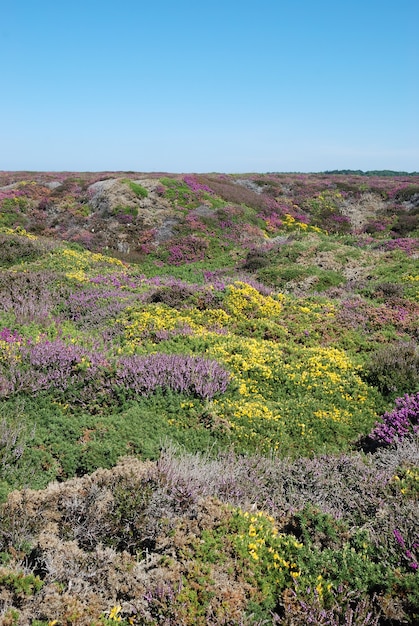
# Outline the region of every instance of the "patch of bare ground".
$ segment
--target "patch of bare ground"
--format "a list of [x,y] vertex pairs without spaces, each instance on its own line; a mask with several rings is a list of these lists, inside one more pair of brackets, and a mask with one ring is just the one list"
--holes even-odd
[[100,216],[106,218],[114,215],[117,208],[122,207],[136,209],[138,212],[138,217],[145,226],[154,226],[160,213],[171,209],[170,205],[157,191],[159,184],[159,180],[149,179],[145,178],[137,181],[131,181],[138,184],[147,190],[147,196],[143,197],[138,196],[123,179],[109,179],[97,182],[91,185],[87,190],[90,197],[89,203],[94,212]]
[[386,203],[379,195],[369,192],[365,192],[358,198],[350,197],[343,199],[339,205],[341,213],[350,220],[352,229],[356,232],[361,232],[362,228],[367,224],[370,219],[386,210]]
[[154,230],[156,242],[163,241],[173,235],[173,228],[177,221],[174,217],[172,208],[167,200],[163,198],[159,192],[159,181],[150,177],[134,181],[146,190],[147,195],[139,196],[133,191],[124,179],[109,179],[96,182],[88,188],[89,202],[93,212],[89,218],[89,230],[95,234],[95,239],[101,243],[104,247],[123,255],[135,255],[141,244],[143,232],[149,230]]

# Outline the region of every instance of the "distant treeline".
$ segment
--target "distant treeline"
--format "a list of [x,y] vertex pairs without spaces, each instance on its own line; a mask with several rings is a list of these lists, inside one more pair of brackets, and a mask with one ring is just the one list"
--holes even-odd
[[391,170],[371,170],[367,171],[357,170],[346,169],[342,170],[328,170],[320,173],[327,174],[354,175],[365,176],[418,176],[419,174],[418,172],[395,171]]

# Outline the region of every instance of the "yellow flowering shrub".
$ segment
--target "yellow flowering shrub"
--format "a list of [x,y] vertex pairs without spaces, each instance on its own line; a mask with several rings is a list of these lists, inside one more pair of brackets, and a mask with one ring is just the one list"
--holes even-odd
[[183,330],[187,329],[196,336],[208,335],[214,330],[227,327],[231,317],[224,311],[220,309],[212,309],[201,311],[195,308],[177,310],[162,304],[151,304],[139,310],[129,307],[119,321],[123,324],[125,331],[125,338],[128,344],[128,351],[133,351],[140,341],[145,338],[151,337],[162,331],[168,331],[174,334]]
[[[271,379],[273,374],[273,369],[281,357],[282,351],[278,344],[272,341],[266,340],[260,340],[252,338],[246,338],[234,335],[218,337],[208,350],[212,357],[224,363],[235,375],[238,380],[246,381],[255,377],[259,379]],[[256,391],[255,388],[250,391]]]
[[19,226],[19,227],[14,228],[4,227],[0,227],[0,232],[5,234],[12,235],[18,235],[26,238],[32,240],[37,240],[38,238],[37,236],[31,233],[27,232],[24,228]]
[[81,251],[68,248],[61,247],[54,250],[51,255],[40,260],[36,265],[50,269],[57,270],[65,273],[68,278],[83,282],[87,280],[99,271],[104,274],[120,269],[125,268],[123,262],[118,259],[106,256],[99,253],[95,253],[85,250]]
[[[344,399],[348,401],[354,399],[358,402],[363,402],[368,391],[368,386],[361,379],[358,373],[360,368],[354,364],[344,351],[330,347],[309,347],[302,350],[302,358],[297,361],[283,365],[288,373],[288,377],[298,386],[302,387],[312,393],[317,390],[323,395],[328,393],[330,394],[339,391]],[[345,391],[346,383],[349,379],[356,384],[358,392],[354,398]]]
[[8,342],[0,339],[0,366],[2,363],[7,366],[14,362],[17,362],[21,360],[19,348],[21,342]]
[[220,422],[227,425],[235,439],[247,449],[279,450],[292,454],[292,450],[303,449],[307,452],[316,449],[320,442],[330,439],[334,442],[344,441],[363,424],[372,425],[376,419],[374,392],[360,377],[359,368],[344,350],[328,346],[306,346],[283,339],[276,340],[242,336],[240,324],[236,321],[241,318],[256,320],[267,319],[278,326],[285,311],[297,320],[299,315],[321,325],[323,320],[334,320],[335,308],[328,300],[303,302],[299,304],[287,296],[276,299],[262,295],[246,283],[238,282],[226,288],[225,303],[227,311],[218,308],[199,310],[195,307],[176,309],[160,303],[143,304],[127,309],[119,320],[124,329],[124,340],[121,351],[129,354],[156,349],[169,352],[179,350],[180,343],[172,343],[178,334],[182,336],[181,352],[203,354],[225,366],[233,374],[229,390],[221,397],[214,400],[213,407]]
[[289,214],[285,214],[282,218],[283,225],[290,230],[295,229],[299,229],[303,231],[319,232],[320,233],[324,232],[319,227],[313,226],[297,220]]
[[235,544],[241,556],[246,557],[250,560],[252,572],[259,584],[263,584],[263,588],[269,584],[271,593],[290,585],[293,581],[301,576],[301,570],[299,562],[301,551],[304,547],[303,543],[299,542],[294,535],[280,533],[273,517],[262,511],[251,513],[237,509],[233,515],[233,523],[237,530]]
[[227,288],[227,294],[224,303],[229,313],[236,318],[240,319],[244,316],[249,317],[259,317],[276,318],[281,315],[282,307],[282,302],[284,298],[281,293],[277,296],[265,296],[259,293],[257,290],[246,283],[238,281]]

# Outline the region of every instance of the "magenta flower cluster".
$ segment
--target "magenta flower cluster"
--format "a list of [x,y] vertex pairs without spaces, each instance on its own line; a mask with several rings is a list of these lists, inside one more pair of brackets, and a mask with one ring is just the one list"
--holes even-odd
[[406,254],[411,255],[419,250],[419,238],[407,237],[405,238],[401,238],[391,239],[381,244],[381,247],[388,251],[395,250],[400,250],[405,252]]
[[382,422],[377,422],[375,427],[370,434],[370,438],[385,445],[389,445],[401,440],[407,436],[419,432],[419,392],[411,395],[407,394],[395,400],[396,407],[393,411],[384,413],[382,417]]
[[168,251],[169,252],[168,263],[175,265],[180,265],[184,263],[189,263],[204,260],[206,252],[208,248],[208,242],[204,239],[190,235],[174,241],[170,244]]
[[213,194],[213,192],[207,185],[199,183],[193,176],[187,175],[189,176],[184,176],[183,180],[186,184],[192,191],[196,193],[197,192],[203,191],[207,193]]

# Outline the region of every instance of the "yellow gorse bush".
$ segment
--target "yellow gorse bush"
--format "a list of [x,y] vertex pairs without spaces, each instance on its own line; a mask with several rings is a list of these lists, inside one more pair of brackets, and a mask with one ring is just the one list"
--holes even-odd
[[211,328],[216,329],[227,327],[230,320],[229,315],[224,311],[220,309],[201,311],[197,309],[185,310],[178,310],[159,304],[152,304],[140,311],[132,309],[127,309],[125,318],[121,320],[125,327],[125,336],[128,342],[132,342],[132,350],[142,338],[147,337],[152,333],[165,330],[170,331],[182,330],[187,327],[190,330],[197,336],[209,333]]
[[[311,391],[318,390],[325,394],[339,393],[344,400],[349,401],[364,402],[368,393],[368,386],[361,379],[359,375],[359,366],[355,365],[343,350],[327,347],[304,348],[305,358],[291,364],[287,364],[283,367],[288,370],[288,376],[297,385]],[[355,396],[347,393],[345,386],[349,378],[354,383],[357,390]]]
[[[67,278],[83,282],[89,280],[90,276],[96,273],[100,269],[101,272],[105,273],[116,268],[124,268],[124,264],[118,259],[106,256],[99,253],[93,253],[86,250],[81,251],[68,248],[60,248],[55,250],[52,256],[47,259],[48,266],[58,270],[64,272]],[[41,264],[45,263],[42,260]]]
[[297,220],[289,214],[285,214],[281,219],[285,227],[289,229],[299,229],[304,231],[319,232],[319,233],[324,232],[319,227],[313,226]]
[[[37,240],[38,238],[37,236],[31,233],[27,232],[24,228],[19,226],[19,227],[14,228],[4,227],[0,227],[0,232],[5,234],[12,235],[18,235],[26,238],[32,240]],[[17,200],[17,198],[14,199]]]
[[238,281],[231,285],[227,289],[227,295],[224,302],[227,310],[230,314],[237,318],[241,318],[242,316],[276,318],[281,315],[282,307],[284,296],[281,294],[275,297],[262,295],[257,290],[246,283]]
[[293,535],[280,533],[273,517],[266,513],[260,511],[253,514],[238,508],[236,515],[236,519],[239,530],[237,537],[237,544],[241,550],[247,552],[251,560],[257,563],[262,575],[273,576],[276,582],[290,581],[299,577],[301,572],[297,563],[299,552],[304,546]]
[[21,360],[20,351],[19,349],[20,343],[19,341],[12,342],[8,342],[0,339],[0,364],[3,363],[10,366],[13,362],[17,362]]

